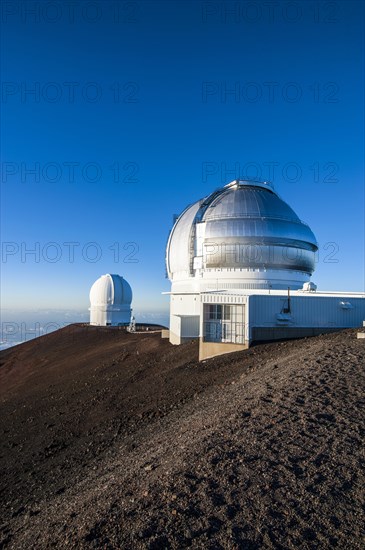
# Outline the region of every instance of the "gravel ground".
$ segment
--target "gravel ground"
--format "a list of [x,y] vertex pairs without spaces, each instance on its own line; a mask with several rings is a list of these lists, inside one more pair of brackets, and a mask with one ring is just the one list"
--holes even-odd
[[122,331],[92,329],[75,325],[0,353],[0,503],[0,549],[86,548],[125,549],[199,548],[210,549],[315,548],[364,549],[364,375],[365,340],[357,340],[355,329],[301,340],[263,344],[246,351],[197,362],[197,342],[174,347],[156,333],[129,334]]

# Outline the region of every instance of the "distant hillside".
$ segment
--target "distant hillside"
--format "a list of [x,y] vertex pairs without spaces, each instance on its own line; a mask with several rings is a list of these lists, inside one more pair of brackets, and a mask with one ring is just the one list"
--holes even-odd
[[0,548],[97,548],[118,549],[173,548],[250,549],[273,548],[362,548],[364,517],[364,391],[365,341],[357,339],[354,330],[302,340],[256,346],[246,351],[199,362],[197,341],[174,347],[157,332],[130,334],[124,331],[72,325],[48,335],[0,352]]

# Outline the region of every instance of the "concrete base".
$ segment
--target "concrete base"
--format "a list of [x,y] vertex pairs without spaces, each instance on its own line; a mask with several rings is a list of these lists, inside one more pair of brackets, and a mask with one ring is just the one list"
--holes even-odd
[[161,338],[169,338],[170,336],[170,331],[167,329],[162,329],[161,334]]
[[357,334],[357,338],[360,339],[365,339],[365,332],[358,332]]
[[180,335],[176,334],[170,330],[169,333],[169,340],[171,344],[176,345],[180,345],[182,342],[182,337],[181,339]]
[[215,342],[204,342],[202,338],[200,338],[199,349],[199,361],[220,355],[248,349],[249,345],[248,343],[242,344],[225,343]]
[[197,337],[191,337],[193,336],[186,337],[182,337],[170,331],[169,332],[169,339],[170,343],[174,345],[178,345],[189,342],[192,340],[197,339]]

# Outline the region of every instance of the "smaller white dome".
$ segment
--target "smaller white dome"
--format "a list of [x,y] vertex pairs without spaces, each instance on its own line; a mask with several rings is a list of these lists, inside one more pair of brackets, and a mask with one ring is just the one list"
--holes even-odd
[[122,276],[115,274],[105,274],[95,281],[90,290],[90,324],[103,326],[108,325],[129,325],[131,314],[132,290],[128,282]]
[[114,274],[104,274],[92,285],[90,292],[90,299],[91,305],[98,306],[114,305],[131,304],[132,300],[132,290],[129,284],[122,276]]

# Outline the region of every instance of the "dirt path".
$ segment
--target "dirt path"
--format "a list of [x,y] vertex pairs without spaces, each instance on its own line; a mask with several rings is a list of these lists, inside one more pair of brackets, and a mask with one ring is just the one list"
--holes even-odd
[[[362,548],[364,515],[364,371],[365,345],[355,338],[355,330],[298,341],[262,345],[243,352],[198,363],[196,343],[173,347],[155,335],[130,335],[94,343],[93,362],[87,366],[73,355],[73,369],[61,368],[71,358],[63,356],[58,369],[56,357],[44,364],[41,378],[28,363],[35,350],[16,350],[18,363],[8,349],[1,358],[5,365],[14,360],[3,380],[11,379],[11,392],[2,394],[1,497],[4,502],[1,547],[16,548],[202,548]],[[27,362],[29,380],[36,381],[23,388],[20,361]],[[78,327],[79,348],[91,346]],[[101,364],[96,347],[109,349]],[[65,340],[64,349],[71,334],[57,335]],[[45,429],[45,422],[57,424]],[[27,437],[26,425],[33,426]],[[29,424],[30,409],[34,420]]]

